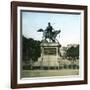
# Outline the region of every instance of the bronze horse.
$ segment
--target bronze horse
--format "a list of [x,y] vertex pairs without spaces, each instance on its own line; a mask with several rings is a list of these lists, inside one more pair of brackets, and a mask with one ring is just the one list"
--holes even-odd
[[56,40],[57,35],[62,31],[60,30],[56,31],[58,30],[51,32],[53,33],[48,33],[46,30],[40,29],[39,28],[38,32],[43,32],[43,37],[45,41],[48,37],[49,40],[52,40],[52,42],[55,42]]

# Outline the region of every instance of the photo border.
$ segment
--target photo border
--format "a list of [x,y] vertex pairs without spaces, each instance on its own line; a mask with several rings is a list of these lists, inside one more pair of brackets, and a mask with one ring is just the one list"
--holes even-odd
[[[40,3],[24,2],[12,1],[11,4],[11,88],[23,88],[38,87],[53,86],[58,86],[71,85],[86,84],[87,84],[87,6],[78,5],[74,5],[58,4],[54,4],[44,3]],[[44,8],[60,9],[66,9],[79,10],[83,10],[84,12],[84,80],[70,81],[56,82],[52,82],[36,83],[32,83],[18,84],[17,81],[17,76],[18,78],[17,73],[17,61],[18,63],[17,58],[17,45],[18,41],[17,43],[18,38],[17,23],[17,9],[19,6],[28,7]]]

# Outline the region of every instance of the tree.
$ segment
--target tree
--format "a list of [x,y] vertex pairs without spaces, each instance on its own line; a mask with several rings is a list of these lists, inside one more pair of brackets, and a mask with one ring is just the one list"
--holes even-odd
[[79,59],[79,45],[75,46],[72,46],[68,48],[66,52],[66,56],[70,58],[68,59],[74,59],[75,61],[76,58]]
[[38,56],[39,58],[41,54],[40,44],[41,42],[33,39],[31,38],[27,39],[27,38],[23,36],[22,43],[23,47],[22,45],[23,49],[23,56],[22,54],[23,58],[23,61],[27,61],[32,60],[34,62],[38,60]]

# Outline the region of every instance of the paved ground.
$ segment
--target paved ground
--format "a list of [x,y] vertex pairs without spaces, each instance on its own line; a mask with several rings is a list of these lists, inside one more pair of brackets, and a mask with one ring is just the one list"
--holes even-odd
[[22,73],[22,77],[41,77],[54,76],[61,76],[74,75],[79,75],[79,69],[64,69],[60,70],[23,70]]

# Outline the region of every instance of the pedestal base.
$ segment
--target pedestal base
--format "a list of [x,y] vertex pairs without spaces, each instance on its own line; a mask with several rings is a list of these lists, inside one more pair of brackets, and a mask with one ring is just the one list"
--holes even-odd
[[60,62],[61,58],[60,53],[60,49],[61,45],[58,43],[41,43],[41,56],[38,60],[38,61],[34,63],[34,66],[46,67],[50,68],[59,67]]

